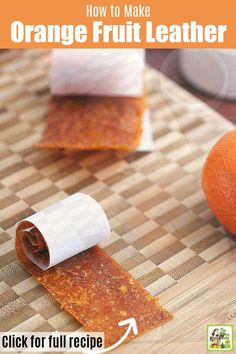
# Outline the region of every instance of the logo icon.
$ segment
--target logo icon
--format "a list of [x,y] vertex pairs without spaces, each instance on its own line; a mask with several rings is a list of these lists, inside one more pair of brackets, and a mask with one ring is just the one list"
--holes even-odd
[[233,351],[233,325],[207,325],[207,351],[212,352],[229,352]]

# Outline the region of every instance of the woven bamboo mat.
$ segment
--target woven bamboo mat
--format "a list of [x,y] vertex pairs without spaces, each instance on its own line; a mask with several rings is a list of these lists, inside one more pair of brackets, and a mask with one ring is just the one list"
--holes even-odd
[[0,292],[1,298],[0,321],[1,330],[30,331],[76,330],[79,325],[73,318],[63,311],[40,285],[27,273],[16,259],[14,248],[14,236],[13,227],[16,222],[74,192],[80,191],[90,194],[100,202],[108,215],[112,230],[111,238],[103,245],[109,253],[146,287],[148,291],[156,296],[179,281],[194,270],[214,261],[235,246],[233,240],[226,235],[208,208],[201,190],[200,178],[202,166],[206,155],[210,148],[223,133],[232,129],[232,125],[207,106],[154,70],[148,69],[146,76],[149,103],[155,142],[155,152],[149,153],[115,154],[110,152],[74,153],[44,151],[31,146],[40,140],[45,124],[49,94],[48,81],[49,53],[43,50],[18,50],[1,53],[0,61],[0,209]]

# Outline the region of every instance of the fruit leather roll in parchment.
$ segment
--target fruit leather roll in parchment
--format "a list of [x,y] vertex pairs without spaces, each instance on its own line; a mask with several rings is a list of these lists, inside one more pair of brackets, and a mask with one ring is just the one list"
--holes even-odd
[[37,144],[38,147],[55,149],[92,150],[102,150],[106,149],[118,151],[131,151],[135,150],[146,151],[153,151],[152,131],[149,112],[146,107],[146,96],[144,90],[144,64],[145,50],[139,49],[54,49],[51,56],[50,89],[52,95],[49,105],[47,124],[42,141]]
[[[19,259],[27,270],[40,282],[63,308],[83,325],[86,331],[99,332],[104,332],[106,346],[116,343],[124,333],[124,329],[119,326],[119,322],[135,317],[139,335],[171,319],[171,314],[167,311],[125,270],[117,263],[102,249],[95,245],[108,238],[110,231],[109,222],[101,206],[90,196],[81,193],[77,193],[19,222],[16,227],[16,252]],[[133,337],[135,333],[131,332],[128,339]]]
[[110,229],[106,215],[100,205],[91,197],[82,193],[76,193],[64,199],[18,223],[16,233],[21,235],[23,248],[26,255],[32,262],[42,269],[45,270],[103,241],[109,237]]
[[83,95],[98,96],[135,97],[143,95],[143,76],[145,51],[142,49],[57,49],[52,52],[51,61],[51,69],[50,82],[51,94],[57,96],[63,96],[74,95],[78,96]]

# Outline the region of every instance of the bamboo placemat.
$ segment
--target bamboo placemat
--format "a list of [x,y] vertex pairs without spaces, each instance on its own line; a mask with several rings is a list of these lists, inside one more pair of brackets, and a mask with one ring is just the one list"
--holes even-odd
[[114,154],[110,152],[70,153],[40,150],[32,145],[40,140],[45,124],[49,99],[48,82],[49,52],[45,50],[17,50],[1,53],[0,60],[0,202],[1,207],[0,216],[1,233],[0,238],[0,292],[1,298],[0,323],[1,331],[13,330],[18,331],[34,331],[74,330],[79,328],[79,324],[59,307],[43,288],[27,273],[16,259],[14,248],[14,235],[13,226],[18,221],[74,192],[81,191],[89,194],[98,200],[104,208],[111,224],[112,232],[110,239],[103,245],[109,253],[146,287],[149,292],[156,296],[196,269],[213,261],[234,247],[235,243],[225,233],[208,208],[201,189],[200,179],[202,166],[207,153],[216,140],[227,131],[232,129],[232,125],[211,109],[156,71],[148,69],[146,76],[149,103],[155,142],[155,151],[151,153]]

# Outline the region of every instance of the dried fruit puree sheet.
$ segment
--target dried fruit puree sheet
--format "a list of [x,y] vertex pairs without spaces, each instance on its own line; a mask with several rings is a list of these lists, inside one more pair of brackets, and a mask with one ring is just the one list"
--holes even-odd
[[[84,327],[86,331],[93,331],[105,332],[105,346],[112,345],[120,339],[124,333],[124,328],[118,326],[118,322],[131,318],[135,318],[139,335],[158,326],[172,318],[171,314],[167,311],[134,279],[127,272],[99,247],[95,244],[108,238],[110,230],[107,218],[103,210],[95,200],[87,195],[81,193],[77,193],[31,216],[17,224],[16,233],[16,251],[18,257],[28,271],[44,286],[66,311],[76,318]],[[130,333],[128,340],[135,335]]]
[[49,111],[47,121],[47,125],[42,142],[38,143],[37,146],[48,148],[62,148],[84,150],[109,149],[118,150],[133,150],[138,146],[142,131],[142,118],[145,106],[145,97],[106,97],[74,96],[72,97],[52,97],[49,106]]
[[[88,49],[56,49],[51,52],[50,79],[50,87],[51,97],[46,129],[42,141],[36,145],[45,148],[57,148],[83,150],[96,150],[106,149],[131,151],[138,148],[142,135],[145,145],[142,151],[152,150],[152,146],[147,146],[147,141],[150,141],[151,129],[145,126],[145,112],[144,67],[145,51],[141,49],[108,49],[104,50]],[[149,135],[142,134],[146,127]]]

